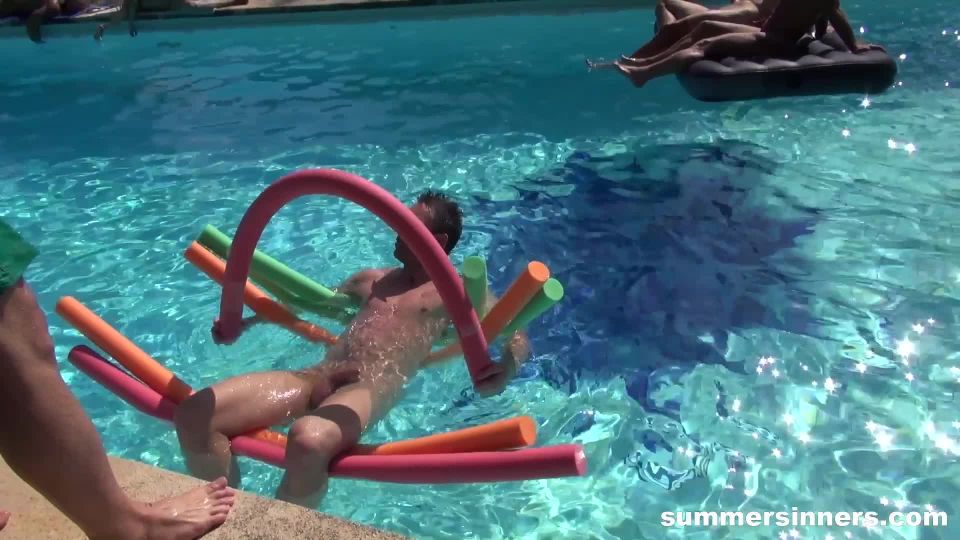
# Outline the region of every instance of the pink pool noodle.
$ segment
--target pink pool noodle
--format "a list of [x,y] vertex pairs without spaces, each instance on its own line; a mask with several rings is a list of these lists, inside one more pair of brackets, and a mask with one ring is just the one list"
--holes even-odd
[[[509,451],[407,455],[348,455],[333,461],[329,470],[332,476],[397,483],[440,484],[515,481],[585,475],[587,464],[583,449],[578,445],[560,445],[556,446]],[[169,422],[173,421],[176,405],[120,369],[114,366],[90,348],[80,345],[71,350],[68,357],[77,368],[144,413]],[[231,438],[231,447],[237,453],[280,467],[284,466],[285,448],[246,436]]]
[[144,413],[169,422],[173,421],[176,404],[165,398],[155,391],[103,358],[97,353],[88,347],[81,345],[72,349],[67,357],[79,369],[122,399]]
[[518,450],[443,454],[427,454],[384,456],[347,456],[333,461],[330,468],[330,474],[347,477],[397,483],[434,484],[520,481],[571,476],[583,476],[587,471],[587,461],[581,445],[569,444]]
[[288,202],[305,195],[332,195],[347,199],[366,208],[394,229],[422,264],[436,287],[455,326],[468,368],[475,386],[480,383],[480,373],[491,365],[487,345],[476,314],[466,294],[463,284],[447,255],[424,224],[405,206],[387,191],[366,179],[346,172],[330,169],[307,169],[289,174],[267,187],[248,208],[237,229],[227,261],[219,317],[215,325],[216,331],[228,342],[237,338],[240,333],[243,305],[243,289],[249,273],[251,261],[258,242],[270,219]]
[[[500,482],[585,475],[588,463],[581,446],[570,444],[510,451],[378,456],[350,455],[335,460],[331,463],[329,471],[332,476],[397,483],[434,484]],[[284,450],[278,446],[247,437],[239,437],[231,441],[232,448],[238,453],[281,467],[284,460]]]

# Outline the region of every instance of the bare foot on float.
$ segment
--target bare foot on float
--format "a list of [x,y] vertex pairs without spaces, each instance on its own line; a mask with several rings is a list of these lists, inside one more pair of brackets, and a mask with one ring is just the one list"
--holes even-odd
[[180,495],[152,503],[145,504],[140,508],[141,518],[140,530],[134,532],[129,530],[127,538],[142,538],[148,540],[192,540],[203,536],[224,523],[234,503],[235,491],[227,486],[227,481],[224,477],[193,489]]
[[649,80],[646,69],[642,67],[636,67],[622,64],[617,61],[616,67],[620,72],[631,80],[635,87],[639,88],[645,85],[645,83]]
[[4,529],[8,522],[11,516],[12,515],[8,512],[0,510],[0,532]]

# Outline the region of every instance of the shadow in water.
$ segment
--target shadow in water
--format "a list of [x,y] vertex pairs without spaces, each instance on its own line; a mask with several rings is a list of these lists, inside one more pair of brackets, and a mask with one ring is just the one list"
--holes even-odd
[[811,336],[817,324],[809,313],[810,296],[793,289],[791,275],[808,267],[793,246],[816,225],[819,212],[792,199],[775,185],[777,165],[760,146],[737,141],[723,141],[708,145],[649,146],[611,157],[595,157],[583,151],[572,154],[563,166],[519,186],[519,200],[499,202],[478,199],[473,206],[491,226],[490,271],[502,279],[494,285],[501,291],[529,260],[545,260],[568,291],[564,303],[531,326],[537,360],[524,367],[523,377],[541,377],[573,393],[580,385],[620,375],[626,379],[630,395],[650,409],[676,418],[681,404],[675,401],[656,402],[650,398],[660,386],[674,384],[696,364],[719,364],[738,372],[744,365],[726,361],[729,335],[761,326]]

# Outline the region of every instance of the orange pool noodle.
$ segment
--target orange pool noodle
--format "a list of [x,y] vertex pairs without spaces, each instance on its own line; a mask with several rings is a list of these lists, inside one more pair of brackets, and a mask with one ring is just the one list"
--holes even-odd
[[[514,449],[533,445],[536,441],[537,431],[534,420],[527,416],[518,416],[472,427],[418,438],[373,445],[359,444],[346,453],[350,455],[403,455],[478,452]],[[246,435],[285,448],[288,438],[283,434],[267,430],[261,430]]]
[[[488,343],[492,343],[504,329],[523,309],[536,295],[550,277],[550,272],[547,266],[540,262],[534,261],[529,263],[525,269],[516,279],[507,291],[489,311],[484,318],[481,325],[485,337]],[[454,356],[460,352],[459,343],[454,343],[443,349],[431,353],[430,358],[437,359]]]
[[[194,393],[192,388],[121,334],[101,318],[72,297],[67,296],[60,299],[56,306],[57,313],[154,391],[177,404],[181,403],[187,397]],[[247,435],[263,441],[281,445],[286,445],[286,437],[282,434],[265,430],[261,430]]]
[[287,442],[287,437],[281,433],[264,429],[249,433],[245,436],[251,437],[266,442],[280,446],[286,446]]
[[393,455],[455,453],[492,451],[516,448],[533,445],[536,439],[536,426],[533,419],[527,416],[521,416],[501,420],[479,426],[402,441],[386,443],[374,446],[359,445],[351,454],[375,455]]
[[96,315],[74,298],[68,296],[60,299],[56,306],[56,312],[87,337],[116,360],[153,390],[178,404],[192,393],[192,389],[185,383]]
[[535,261],[528,264],[525,271],[521,273],[503,296],[490,310],[484,318],[482,325],[485,337],[490,341],[496,338],[499,334],[522,310],[539,291],[550,276],[550,272],[545,264]]
[[[331,344],[336,343],[336,336],[324,329],[298,318],[285,307],[271,298],[248,280],[245,285],[244,292],[244,303],[263,319],[283,327],[312,342],[320,342]],[[204,248],[198,242],[192,242],[185,253],[185,258],[216,282],[222,286],[226,263]]]

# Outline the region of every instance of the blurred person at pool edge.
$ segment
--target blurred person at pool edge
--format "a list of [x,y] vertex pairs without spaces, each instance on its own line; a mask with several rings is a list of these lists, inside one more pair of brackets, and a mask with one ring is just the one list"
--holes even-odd
[[[385,415],[399,399],[406,382],[425,366],[440,362],[427,358],[434,343],[448,328],[449,320],[436,287],[409,247],[398,238],[393,253],[403,266],[359,271],[346,280],[338,291],[356,298],[362,308],[328,352],[323,362],[305,370],[260,372],[233,377],[192,395],[177,408],[176,427],[189,470],[203,479],[227,475],[232,486],[238,484],[240,475],[228,439],[258,429],[293,422],[289,431],[286,452],[286,470],[276,495],[280,499],[315,508],[326,493],[330,460],[354,446],[367,428]],[[411,208],[448,254],[456,246],[462,232],[462,215],[458,205],[440,193],[425,192]],[[483,374],[477,391],[484,395],[499,394],[530,354],[526,336],[519,332],[507,339],[502,359]],[[245,328],[259,320],[256,316],[245,320]],[[213,331],[215,340],[222,343],[215,323]]]
[[615,62],[598,64],[587,61],[590,68],[614,68],[632,80],[635,86],[640,87],[652,79],[681,71],[694,62],[707,58],[742,57],[776,57],[794,55],[798,49],[798,42],[815,27],[817,36],[825,34],[831,24],[846,47],[856,54],[883,48],[877,46],[858,43],[849,22],[840,7],[839,0],[766,0],[776,5],[758,26],[712,21],[705,21],[699,24],[685,37],[661,53],[645,57],[623,57]]
[[[152,503],[134,501],[124,494],[113,475],[104,449],[95,428],[61,377],[45,317],[23,275],[37,252],[0,218],[0,373],[0,411],[4,412],[0,426],[0,454],[13,471],[80,527],[90,539],[157,540],[185,540],[200,537],[223,523],[233,505],[235,494],[223,478],[168,499]],[[0,522],[5,522],[4,512],[0,512]]]
[[42,24],[48,20],[60,16],[69,16],[77,14],[87,9],[92,3],[88,0],[0,0],[0,18],[11,17],[16,17],[26,21],[27,34],[33,42],[42,42],[41,29]]

